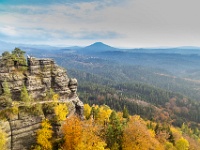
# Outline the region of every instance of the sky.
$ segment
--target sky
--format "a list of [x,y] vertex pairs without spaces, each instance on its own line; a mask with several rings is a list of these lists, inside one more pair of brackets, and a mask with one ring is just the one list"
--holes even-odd
[[0,0],[0,41],[25,44],[33,44],[59,46],[86,46],[96,42],[102,42],[115,47],[123,47],[132,48],[141,47],[182,46],[200,46],[200,1],[198,0]]

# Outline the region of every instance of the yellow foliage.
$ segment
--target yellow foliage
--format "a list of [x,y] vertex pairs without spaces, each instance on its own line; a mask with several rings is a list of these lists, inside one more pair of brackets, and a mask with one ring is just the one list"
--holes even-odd
[[165,150],[176,150],[176,149],[173,145],[172,143],[168,142],[166,142],[165,145]]
[[96,109],[98,109],[100,107],[97,105],[92,106]]
[[52,98],[54,102],[57,102],[59,98],[59,95],[58,94],[54,94]]
[[132,118],[133,121],[141,120],[141,117],[138,115],[134,115]]
[[104,142],[96,142],[98,143],[94,143],[96,144],[92,146],[88,146],[83,143],[81,143],[74,149],[77,150],[107,150],[109,149],[105,149],[106,143]]
[[176,140],[176,145],[175,145],[177,149],[178,150],[188,150],[189,148],[189,142],[187,140],[182,137],[177,141]]
[[184,137],[189,143],[189,149],[192,150],[200,150],[200,143],[199,139],[194,138],[188,135],[184,135]]
[[86,119],[89,119],[91,113],[91,109],[92,109],[88,104],[84,104],[84,115]]
[[0,149],[2,150],[6,150],[6,141],[7,143],[6,138],[6,134],[0,127]]
[[100,105],[98,117],[98,122],[102,124],[105,122],[108,122],[110,116],[112,112],[112,111],[108,106],[104,105],[102,105],[101,107]]
[[64,103],[62,104],[61,103],[57,104],[54,108],[54,112],[55,110],[56,117],[58,121],[62,121],[65,120],[68,113],[68,108],[66,104]]
[[155,131],[150,129],[149,132],[152,138],[155,138]]
[[43,150],[50,150],[52,149],[52,145],[50,141],[49,140],[52,136],[53,130],[52,132],[52,127],[49,122],[48,120],[44,120],[41,125],[43,127],[37,131],[37,143],[41,148]]
[[109,121],[109,118],[112,112],[112,111],[109,106],[105,105],[100,106],[100,107],[97,105],[93,105],[91,109],[92,109],[92,112],[91,112],[97,124],[98,122],[100,126],[101,125],[102,125]]
[[93,125],[91,121],[89,119],[88,121],[84,121],[82,127],[83,125],[82,136],[81,141],[76,148],[76,150],[105,150],[106,144],[101,138],[99,135],[100,135],[100,131],[99,126],[97,126]]
[[181,128],[170,127],[170,129],[174,137],[175,142],[176,141],[182,137],[182,133],[180,129]]

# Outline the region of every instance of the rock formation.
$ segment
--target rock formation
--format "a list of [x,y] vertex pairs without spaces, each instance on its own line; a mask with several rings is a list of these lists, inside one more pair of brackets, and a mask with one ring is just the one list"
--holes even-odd
[[[76,93],[78,84],[76,79],[72,78],[71,80],[67,75],[66,70],[58,66],[52,59],[48,59],[29,57],[27,59],[27,66],[22,66],[18,65],[13,61],[9,61],[1,57],[0,58],[0,95],[4,94],[4,86],[3,82],[7,82],[9,87],[12,94],[12,99],[16,101],[20,101],[20,93],[23,86],[25,85],[29,94],[36,102],[41,103],[46,96],[48,92],[51,88],[55,93],[59,94],[59,102],[72,104],[69,115],[76,113],[83,119],[83,104],[78,97]],[[43,111],[40,115],[31,115],[30,113],[24,112],[22,108],[19,107],[19,111],[13,116],[5,121],[0,121],[0,125],[7,134],[8,138],[8,148],[12,150],[17,150],[30,149],[30,145],[33,145],[35,142],[35,137],[36,131],[40,128],[40,124],[42,120],[47,116]],[[4,108],[0,106],[0,110],[3,111]]]
[[[6,67],[6,65],[5,60],[0,60],[0,94],[4,93],[3,92],[3,81],[7,81],[13,96],[14,101],[15,100],[19,100],[20,96],[21,88],[25,85],[29,93],[33,99],[42,100],[46,95],[49,90],[52,89],[57,93],[58,93],[61,101],[70,101],[70,98],[77,99],[77,101],[80,101],[76,93],[77,89],[77,80],[75,79],[70,79],[67,75],[66,70],[58,66],[52,59],[28,57],[27,60],[27,71],[20,71],[20,65],[17,70],[16,68],[13,61],[13,66],[11,63],[10,65]],[[81,102],[77,103],[78,105],[79,103],[82,108],[82,104]],[[22,70],[22,66],[21,69]]]

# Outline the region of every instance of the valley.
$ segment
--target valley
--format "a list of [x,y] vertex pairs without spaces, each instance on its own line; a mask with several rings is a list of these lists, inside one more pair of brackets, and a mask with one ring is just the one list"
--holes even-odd
[[[78,78],[78,90],[77,95],[84,104],[84,116],[86,120],[81,122],[90,127],[90,118],[98,125],[97,130],[106,129],[101,133],[106,135],[109,131],[109,126],[107,126],[105,120],[113,120],[107,116],[116,111],[121,119],[120,123],[123,127],[123,133],[125,134],[128,127],[125,123],[135,123],[140,117],[144,120],[141,120],[146,132],[155,132],[154,140],[158,140],[162,150],[162,144],[168,141],[173,148],[178,146],[170,137],[176,135],[174,131],[174,126],[178,131],[180,130],[179,136],[186,138],[192,146],[196,148],[199,144],[196,140],[192,144],[192,140],[199,138],[200,116],[200,84],[199,75],[200,75],[198,63],[200,63],[200,55],[191,53],[184,54],[179,51],[173,53],[159,50],[130,50],[116,49],[102,43],[96,43],[90,46],[82,48],[78,47],[66,48],[47,49],[41,50],[40,48],[22,47],[26,52],[28,60],[34,56],[40,58],[35,61],[55,61],[61,68],[62,72],[66,72],[69,78]],[[20,118],[25,112],[26,116],[25,119],[29,117],[31,120],[26,122],[32,126],[37,123],[37,128],[34,128],[34,132],[42,130],[40,127],[45,120],[37,117],[42,115],[42,118],[48,118],[55,131],[48,131],[58,135],[58,129],[60,126],[60,116],[66,122],[77,118],[73,118],[74,110],[64,103],[68,101],[77,101],[72,97],[63,101],[53,100],[58,98],[54,92],[54,96],[38,100],[37,96],[42,92],[35,93],[35,100],[28,103],[15,101],[12,102],[11,108],[7,108],[1,110],[0,116],[5,119],[11,117],[12,122],[18,119],[16,114],[19,113]],[[51,79],[55,78],[50,69],[42,67],[42,63],[38,63],[40,69],[36,73],[41,79],[40,70],[42,75],[47,71],[52,74]],[[15,135],[9,134],[8,136],[11,149],[23,146],[11,140]],[[53,143],[54,150],[63,143],[56,138],[51,138],[50,145]],[[130,121],[122,117],[121,113],[125,114],[125,109],[130,116]],[[4,127],[9,123],[9,118],[6,123],[2,123],[3,130],[7,131],[16,132]],[[20,134],[24,134],[30,130],[29,126],[20,130]],[[30,143],[24,146],[29,147],[31,143],[35,143],[35,135],[31,138]],[[166,137],[159,132],[158,125],[162,132],[170,136]],[[28,123],[35,118],[38,122]],[[53,88],[55,88],[55,83],[51,82]],[[58,74],[58,80],[63,77]],[[20,140],[22,144],[25,140],[22,138]],[[102,141],[109,145],[109,141]],[[159,140],[165,138],[165,142]],[[29,93],[32,94],[38,90],[36,87],[36,91]],[[90,130],[95,130],[92,126]],[[136,126],[132,126],[131,129],[132,130]],[[37,115],[30,118],[33,114]],[[175,141],[180,140],[176,137]],[[26,75],[26,69],[23,75]],[[118,143],[121,147],[124,145]],[[69,116],[66,118],[66,113]],[[80,125],[84,128],[85,125]]]
[[[83,102],[88,103],[91,105],[96,104],[106,104],[113,109],[121,111],[124,105],[126,105],[131,114],[138,114],[145,118],[155,118],[162,111],[167,112],[175,125],[181,126],[182,123],[186,121],[191,121],[196,125],[200,122],[198,105],[200,105],[200,81],[199,83],[200,75],[200,68],[198,64],[200,64],[200,57],[198,49],[179,48],[159,49],[120,49],[112,47],[99,42],[83,48],[79,47],[74,49],[72,48],[65,48],[54,50],[47,49],[43,51],[34,48],[34,49],[24,47],[28,54],[35,56],[46,57],[54,59],[61,66],[69,71],[69,76],[78,78],[79,84],[79,95]],[[185,109],[187,109],[187,114],[181,114]],[[147,103],[154,106],[152,107],[146,107]],[[138,103],[135,101],[142,101],[145,103]],[[159,112],[155,108],[159,108]],[[173,104],[174,106],[169,106]]]

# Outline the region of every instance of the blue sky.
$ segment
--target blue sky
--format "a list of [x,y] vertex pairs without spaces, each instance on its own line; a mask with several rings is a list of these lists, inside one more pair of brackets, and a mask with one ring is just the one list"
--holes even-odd
[[41,44],[68,46],[76,45],[85,46],[97,41],[100,41],[116,47],[146,47],[169,46],[200,46],[200,9],[198,8],[200,5],[200,0],[118,0],[39,0],[0,0],[0,40],[2,41],[27,44]]

